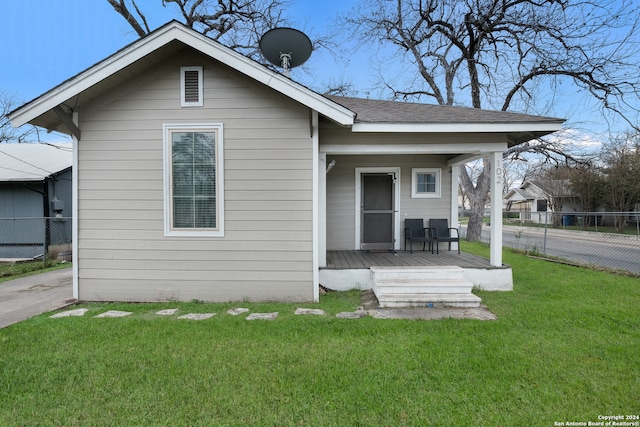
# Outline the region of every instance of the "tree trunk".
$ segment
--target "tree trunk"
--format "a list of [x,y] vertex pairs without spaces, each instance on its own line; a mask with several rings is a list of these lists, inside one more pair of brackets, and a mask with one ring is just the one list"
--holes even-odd
[[470,206],[470,214],[466,237],[467,241],[480,241],[485,207],[489,197],[491,169],[491,163],[489,158],[483,158],[483,169],[479,176],[475,185],[471,179],[465,167],[460,168],[460,182],[469,198]]

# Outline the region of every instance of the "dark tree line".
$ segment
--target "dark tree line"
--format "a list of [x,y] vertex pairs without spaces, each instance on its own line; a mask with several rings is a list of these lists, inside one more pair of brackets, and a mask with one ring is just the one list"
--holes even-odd
[[[611,141],[603,146],[598,156],[590,160],[573,166],[549,167],[539,171],[532,177],[543,183],[553,209],[556,213],[564,210],[563,202],[569,195],[573,202],[579,204],[581,212],[594,212],[602,207],[612,212],[637,212],[640,205],[640,135],[627,134]],[[621,227],[625,225],[626,217],[616,217],[616,226]]]

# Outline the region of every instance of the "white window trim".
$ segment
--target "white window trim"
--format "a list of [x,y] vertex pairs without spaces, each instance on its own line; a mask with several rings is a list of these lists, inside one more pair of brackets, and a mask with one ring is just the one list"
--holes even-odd
[[[181,107],[201,107],[204,105],[203,100],[203,66],[186,66],[180,68],[180,73]],[[187,102],[185,99],[186,88],[185,77],[185,71],[198,71],[198,102]]]
[[[211,237],[224,237],[224,148],[223,123],[188,123],[186,124],[163,124],[163,131],[164,184],[164,236]],[[170,136],[173,131],[192,131],[194,130],[214,131],[217,133],[216,144],[216,209],[217,229],[173,229],[171,225],[172,223],[172,173],[171,139]]]
[[[442,177],[441,168],[412,168],[411,193],[411,198],[441,198],[441,185]],[[430,193],[418,192],[418,174],[422,173],[430,173],[435,174],[436,178],[435,187],[435,191]]]

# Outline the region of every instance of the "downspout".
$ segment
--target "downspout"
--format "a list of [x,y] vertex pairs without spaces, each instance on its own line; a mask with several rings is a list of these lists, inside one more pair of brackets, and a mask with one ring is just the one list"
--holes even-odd
[[313,302],[319,302],[319,295],[320,241],[320,217],[319,213],[320,207],[320,174],[325,175],[326,173],[324,167],[320,169],[319,136],[319,117],[317,111],[312,110],[311,114],[312,146],[312,238],[312,250]]
[[[78,214],[79,210],[78,197],[78,178],[79,174],[78,165],[78,147],[79,137],[74,134],[72,137],[72,147],[73,151],[72,160],[72,258],[73,280],[73,298],[79,299],[79,287],[78,264],[78,240],[79,236],[78,229]],[[73,123],[77,126],[78,124],[78,113],[73,111],[72,116]]]
[[42,196],[42,201],[43,211],[42,215],[44,228],[43,251],[43,260],[46,261],[46,257],[47,249],[50,244],[50,231],[47,226],[47,218],[49,217],[50,211],[48,200],[49,198],[48,184],[48,180],[46,177],[40,184],[42,187],[42,189],[35,188],[25,184],[22,184],[24,188],[30,191],[36,192]]

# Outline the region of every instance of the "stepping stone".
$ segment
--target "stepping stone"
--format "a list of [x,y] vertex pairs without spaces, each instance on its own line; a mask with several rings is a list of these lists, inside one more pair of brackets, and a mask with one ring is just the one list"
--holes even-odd
[[173,308],[175,309],[167,309],[156,312],[157,315],[167,316],[174,315],[179,309],[177,308]]
[[228,314],[236,316],[237,315],[244,313],[249,312],[249,309],[245,308],[237,308],[226,311]]
[[114,318],[125,317],[130,315],[134,313],[130,312],[127,312],[115,310],[111,310],[104,313],[94,316],[94,318],[104,318],[102,317],[110,318]]
[[181,316],[179,316],[178,319],[199,320],[205,320],[210,318],[216,315],[216,313],[191,313]]
[[52,318],[56,318],[69,317],[73,316],[75,317],[84,316],[84,314],[90,309],[84,308],[80,308],[82,309],[76,309],[58,313],[51,316],[49,317]]
[[325,311],[320,309],[299,308],[297,308],[294,314],[297,315],[326,315]]
[[248,320],[273,320],[278,316],[278,312],[275,312],[271,313],[253,313],[248,315],[245,319]]
[[368,316],[368,312],[365,310],[357,310],[359,311],[351,312],[343,312],[336,314],[337,319],[338,318],[353,319],[357,319]]

